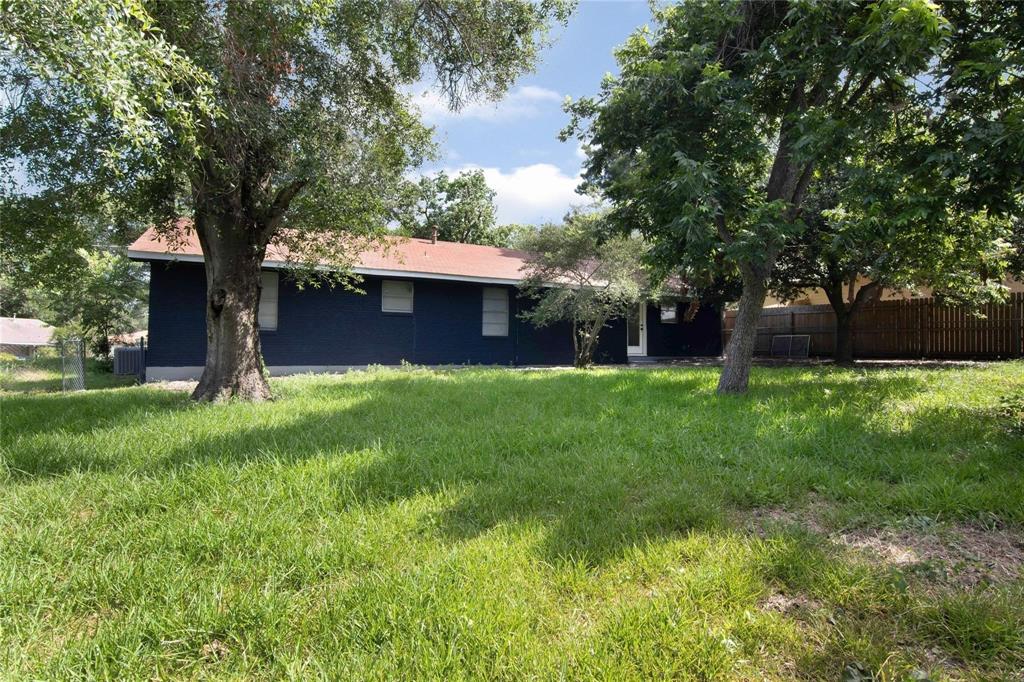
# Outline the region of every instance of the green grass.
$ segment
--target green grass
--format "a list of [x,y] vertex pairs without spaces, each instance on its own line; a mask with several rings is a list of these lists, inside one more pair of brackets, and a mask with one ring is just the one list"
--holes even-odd
[[[57,357],[47,357],[43,356],[29,361],[15,361],[0,363],[0,392],[30,393],[43,392],[58,392],[62,390],[61,358]],[[87,357],[85,371],[85,385],[87,390],[112,388],[122,386],[129,386],[137,382],[135,377],[114,375],[110,370],[94,359]]]
[[[998,421],[999,396],[1024,389],[1024,364],[1009,363],[972,369],[926,370],[755,369],[749,397],[716,397],[714,368],[524,372],[395,370],[274,380],[275,403],[192,406],[186,394],[139,387],[74,394],[3,395],[0,477],[0,678],[513,679],[788,678],[835,679],[854,661],[892,680],[921,668],[933,675],[1000,679],[1024,668],[1024,580],[961,589],[929,579],[927,571],[883,564],[830,540],[827,530],[973,523],[1013,530],[1024,526],[1024,444]],[[756,511],[814,509],[821,525],[751,524]],[[808,606],[784,612],[763,607],[767,597],[780,594],[803,599]]]

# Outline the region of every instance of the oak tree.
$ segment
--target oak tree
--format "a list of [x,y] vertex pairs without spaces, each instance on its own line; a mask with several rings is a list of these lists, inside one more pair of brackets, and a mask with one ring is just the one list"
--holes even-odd
[[[412,2],[247,2],[236,0],[125,3],[133,12],[88,13],[84,22],[96,21],[109,38],[109,49],[135,50],[118,36],[144,34],[200,74],[193,89],[189,78],[154,81],[161,69],[126,71],[124,80],[143,100],[143,141],[124,150],[111,144],[125,136],[116,102],[95,94],[106,80],[71,74],[77,63],[63,58],[63,46],[76,39],[79,20],[61,24],[38,37],[29,23],[4,24],[5,60],[14,64],[9,81],[20,85],[19,107],[5,118],[3,154],[24,165],[27,185],[56,189],[69,196],[84,184],[106,197],[103,205],[135,220],[153,218],[166,241],[181,239],[181,230],[194,228],[203,251],[206,275],[207,358],[194,399],[268,399],[270,390],[262,372],[257,318],[261,264],[269,248],[284,254],[297,265],[329,262],[341,278],[372,235],[381,231],[405,172],[431,150],[431,132],[421,125],[408,93],[412,84],[433,80],[455,109],[474,97],[498,98],[520,73],[534,65],[549,22],[566,20],[571,5],[560,0],[467,2],[424,0]],[[190,101],[192,92],[208,92],[211,106],[162,107],[167,99]],[[37,10],[54,8],[51,0],[21,0]],[[187,222],[172,219],[182,212],[192,218]]]

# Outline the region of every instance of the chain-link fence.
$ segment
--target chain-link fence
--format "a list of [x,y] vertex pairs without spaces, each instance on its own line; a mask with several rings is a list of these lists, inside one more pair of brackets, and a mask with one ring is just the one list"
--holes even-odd
[[81,338],[71,337],[60,342],[59,347],[61,358],[61,367],[62,391],[74,391],[85,390],[85,349],[84,342]]

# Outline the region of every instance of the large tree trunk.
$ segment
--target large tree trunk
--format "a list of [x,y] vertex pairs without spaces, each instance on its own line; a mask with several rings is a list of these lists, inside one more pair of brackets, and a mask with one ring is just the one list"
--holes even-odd
[[[725,354],[725,360],[718,387],[719,394],[746,393],[756,343],[757,325],[767,292],[767,283],[781,246],[766,249],[761,259],[739,263],[743,284],[734,330]],[[785,214],[787,220],[795,219],[813,172],[813,163],[799,166],[794,162],[791,148],[794,135],[792,122],[784,119],[780,133],[778,146],[766,190],[767,201],[784,200],[790,205]],[[793,92],[787,111],[795,111],[802,103],[804,94],[802,83]],[[728,231],[724,215],[716,217],[718,232],[727,244],[734,238]]]
[[735,327],[725,352],[725,359],[718,387],[718,393],[742,393],[746,391],[756,343],[758,322],[767,292],[767,277],[747,267],[743,276],[743,288],[735,321]]
[[258,312],[261,283],[261,267],[266,248],[254,226],[233,224],[238,217],[204,214],[197,210],[194,223],[203,249],[207,283],[206,315],[207,327],[207,354],[203,374],[191,398],[198,401],[223,401],[234,397],[251,401],[262,401],[271,398],[269,385],[263,374],[258,323]]

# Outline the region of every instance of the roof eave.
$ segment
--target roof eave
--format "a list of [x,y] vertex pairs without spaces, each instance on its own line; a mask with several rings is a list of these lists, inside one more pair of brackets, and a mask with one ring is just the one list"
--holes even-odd
[[[508,285],[513,286],[522,283],[522,278],[506,278],[451,274],[376,268],[354,267],[353,272],[360,275],[388,277],[397,277],[413,279],[422,279]],[[201,263],[205,261],[201,255],[144,251],[128,249],[127,255],[130,259],[138,261],[171,261]],[[263,261],[262,266],[268,269],[284,269],[288,267],[287,263],[283,261],[268,260]],[[321,265],[317,269],[328,270],[331,266]]]

